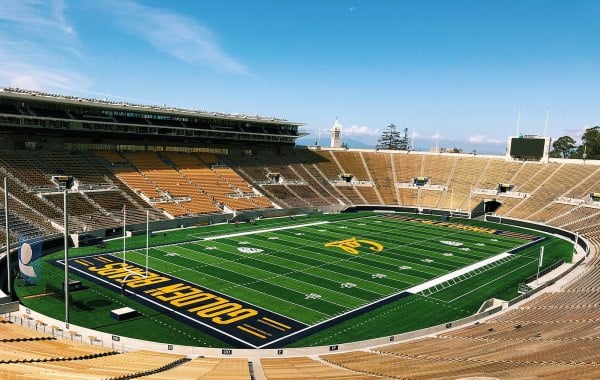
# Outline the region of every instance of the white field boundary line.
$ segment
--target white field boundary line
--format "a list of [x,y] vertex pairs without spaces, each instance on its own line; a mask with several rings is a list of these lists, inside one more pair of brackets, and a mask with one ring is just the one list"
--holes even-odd
[[483,287],[488,285],[490,283],[507,276],[529,265],[538,260],[537,258],[533,258],[533,259],[518,267],[509,272],[507,272],[498,277],[494,278],[493,281],[489,281],[484,284],[483,284],[478,287],[472,289],[451,300],[447,301],[448,302],[453,302]]
[[322,221],[318,222],[308,223],[289,226],[277,227],[271,228],[252,231],[248,231],[237,233],[206,237],[201,240],[207,241],[216,240],[233,237],[244,236],[276,231],[291,229],[296,229],[296,228],[312,226],[325,224],[329,224],[329,221]]
[[[468,272],[502,259],[512,255],[512,254],[505,252],[489,258],[482,261],[457,270],[413,287],[401,290],[382,299],[374,301],[358,309],[365,308],[373,304],[381,302],[384,300],[405,292],[415,294],[423,290],[464,274]],[[267,344],[271,345],[285,338],[301,333],[306,330],[315,328],[315,327],[341,317],[352,312],[355,312],[357,309],[354,309],[335,316],[331,318],[292,333],[288,336],[279,338]],[[259,346],[258,348],[263,348],[263,346]]]
[[441,284],[447,281],[458,277],[467,273],[475,270],[500,260],[507,257],[511,256],[512,254],[505,252],[500,254],[481,261],[467,266],[438,277],[415,286],[407,289],[405,291],[415,294],[434,286]]

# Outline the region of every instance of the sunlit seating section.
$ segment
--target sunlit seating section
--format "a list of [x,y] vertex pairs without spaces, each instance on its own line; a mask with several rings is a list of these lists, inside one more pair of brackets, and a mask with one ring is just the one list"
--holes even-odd
[[[265,198],[263,197],[255,196],[249,184],[242,179],[239,175],[229,168],[222,167],[220,172],[216,170],[211,169],[197,157],[191,154],[182,153],[166,152],[165,155],[175,166],[180,174],[186,178],[196,189],[202,192],[206,199],[211,201],[211,207],[213,201],[224,205],[234,210],[246,210],[260,208],[258,204],[254,202],[254,198]],[[265,205],[267,202],[261,199],[261,205]],[[185,203],[183,207],[188,207]],[[233,180],[235,184],[230,181]]]
[[499,184],[511,184],[511,181],[523,163],[508,162],[503,159],[491,159],[488,169],[485,172],[483,176],[477,185],[478,188],[487,189],[497,189]]
[[545,223],[552,225],[559,225],[556,223],[556,219],[569,220],[569,214],[573,218],[572,212],[578,207],[570,204],[559,203],[555,202],[550,202],[542,209],[536,214],[536,219]]
[[142,350],[118,354],[86,358],[71,358],[67,360],[60,360],[40,362],[8,364],[0,364],[0,373],[5,374],[10,378],[27,379],[100,379],[127,379],[153,373],[171,368],[184,360],[184,356]]
[[307,357],[292,357],[288,358],[262,358],[261,361],[266,380],[310,379],[341,379],[364,380],[373,378],[371,375],[342,368],[314,359]]
[[331,154],[334,155],[342,168],[342,173],[347,174],[352,174],[356,180],[361,181],[369,181],[370,178],[361,155],[360,156],[360,152],[350,151],[343,151],[335,152],[331,151]]
[[366,153],[362,153],[365,163],[377,187],[379,193],[385,204],[392,205],[399,204],[396,195],[395,185],[393,180],[391,155],[387,153],[364,152]]
[[273,207],[265,196],[255,194],[251,185],[243,179],[240,175],[230,168],[226,167],[217,167],[212,170],[228,183],[236,190],[246,196],[250,196],[250,198],[245,198],[244,201],[238,204],[239,209],[269,208]]
[[392,158],[394,161],[395,175],[397,183],[413,183],[414,177],[423,176],[427,174],[422,171],[422,162],[424,159],[424,155],[410,154],[393,154]]
[[[600,166],[595,166],[590,174],[586,177],[579,175],[571,179],[572,185],[568,192],[564,194],[565,197],[572,198],[582,199],[588,197],[591,192],[599,192],[600,186]],[[572,165],[580,169],[581,165]]]
[[443,194],[439,204],[439,208],[457,208],[465,210],[469,207],[468,203],[470,198],[470,194],[474,185],[481,176],[482,170],[488,162],[474,157],[462,157],[457,159],[454,167],[451,173],[450,182],[447,190]]
[[[428,207],[437,208],[444,192],[435,190],[422,189],[418,192],[419,200],[419,206],[424,207]],[[452,200],[451,202],[450,201],[452,207]]]
[[134,153],[126,153],[125,156],[147,181],[151,182],[155,187],[156,191],[163,202],[155,204],[155,207],[166,211],[171,215],[176,217],[191,214],[213,213],[221,211],[218,207],[214,206],[211,199],[193,184],[184,176],[172,167],[162,160],[158,154],[154,152],[136,152]]
[[417,206],[418,202],[418,198],[419,194],[417,189],[407,188],[399,188],[398,191],[400,200],[400,204],[406,206]]
[[0,341],[6,341],[29,340],[46,340],[53,339],[50,335],[16,324],[12,323],[4,318],[0,316]]
[[354,186],[355,189],[366,202],[366,204],[377,205],[383,204],[382,203],[382,202],[378,195],[377,190],[375,186]]
[[25,340],[18,340],[0,341],[0,363],[24,362],[50,360],[62,360],[81,359],[110,354],[114,353],[113,350],[102,348],[79,342],[66,340],[56,340],[48,339],[44,340],[34,339],[29,339]]
[[211,379],[220,380],[250,380],[251,378],[247,359],[241,358],[204,358],[200,357],[183,363],[173,368],[169,369],[149,375],[140,377],[141,379],[164,380],[179,380],[183,379],[190,380]]
[[538,211],[540,205],[546,204],[537,200],[542,198],[537,196],[537,190],[548,181],[560,165],[551,163],[543,165],[533,164],[525,164],[522,169],[518,174],[515,180],[515,188],[513,191],[521,192],[530,194],[530,196],[522,199],[506,213],[507,216],[519,218],[525,218]]
[[139,197],[139,193],[143,194],[148,200],[160,199],[164,197],[162,193],[160,193],[156,185],[154,184],[147,178],[139,172],[134,170],[130,170],[116,169],[116,176],[134,191]]
[[430,185],[448,186],[449,178],[452,173],[452,169],[458,159],[457,157],[453,157],[442,155],[434,155],[430,156],[423,156],[422,176],[428,177]]
[[315,164],[326,180],[334,181],[341,179],[342,169],[337,163],[334,159],[330,151],[317,151],[316,154],[322,158],[322,160]]
[[550,163],[543,166],[544,168],[545,177],[537,176],[535,180],[528,182],[527,185],[533,187],[532,192],[532,196],[524,199],[517,209],[512,210],[510,214],[515,217],[538,221],[545,221],[553,216],[544,212],[544,209],[550,204],[559,196],[568,192],[581,172],[585,178],[586,173],[590,173],[592,169],[584,166],[563,164],[563,165],[554,164]]

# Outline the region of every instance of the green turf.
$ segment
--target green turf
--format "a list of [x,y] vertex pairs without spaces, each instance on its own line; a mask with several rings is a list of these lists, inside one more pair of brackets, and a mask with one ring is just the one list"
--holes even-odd
[[[388,218],[374,213],[345,214],[261,220],[256,224],[223,225],[177,230],[156,234],[150,239],[149,262],[151,268],[311,325],[315,324],[397,293],[402,290],[522,245],[527,240],[511,237]],[[479,274],[437,291],[429,291],[402,299],[299,341],[293,346],[336,343],[366,339],[421,328],[466,316],[476,311],[484,300],[494,297],[508,299],[516,295],[517,285],[537,270],[537,245],[507,259],[482,269]],[[224,343],[172,319],[167,315],[138,305],[133,301],[100,286],[85,281],[88,290],[73,293],[75,309],[72,313],[72,322],[110,332],[163,342],[226,347]],[[64,304],[56,297],[22,298],[23,303],[32,308],[61,319],[64,313]],[[562,258],[568,259],[572,245],[556,238],[544,242],[546,251],[544,267]],[[141,265],[145,265],[145,235],[127,239],[127,260]],[[107,252],[122,258],[123,241],[119,239],[107,243],[104,248],[88,247],[69,251],[71,257]],[[108,317],[108,311],[123,304],[141,310],[143,317],[126,323],[116,323]],[[381,243],[383,251],[375,252],[363,241],[354,256],[336,246],[326,247],[327,243],[353,238]],[[60,285],[61,271],[44,263],[45,281]],[[45,293],[45,284],[18,288],[19,296]],[[454,224],[492,227],[508,231],[524,231],[516,228],[458,220]],[[254,253],[243,253],[244,247],[262,250]],[[267,232],[267,228],[294,227],[289,229]],[[245,236],[227,237],[223,235],[252,232]],[[461,242],[459,248],[440,241]],[[60,257],[62,253],[57,252],[46,259]],[[543,234],[525,230],[530,236]],[[201,240],[206,237],[219,237],[214,240]]]

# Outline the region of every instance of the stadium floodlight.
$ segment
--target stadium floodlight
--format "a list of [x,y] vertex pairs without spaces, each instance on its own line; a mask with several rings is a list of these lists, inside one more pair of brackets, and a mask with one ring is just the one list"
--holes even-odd
[[148,277],[148,262],[149,242],[149,211],[147,208],[146,213],[146,258],[146,277]]
[[11,277],[10,256],[10,246],[9,227],[8,194],[8,190],[7,177],[4,177],[4,200],[5,222],[6,250],[7,272],[7,294],[11,294]]
[[63,205],[64,219],[64,285],[65,307],[65,323],[67,327],[69,323],[69,276],[68,253],[68,223],[67,200],[67,195],[69,190],[67,187],[64,191]]
[[544,252],[544,246],[541,246],[540,251],[538,266],[537,270],[536,281],[536,286],[538,286],[539,274],[541,266],[542,267]]
[[125,254],[126,250],[126,206],[124,203],[123,210],[123,264],[127,263],[126,262]]

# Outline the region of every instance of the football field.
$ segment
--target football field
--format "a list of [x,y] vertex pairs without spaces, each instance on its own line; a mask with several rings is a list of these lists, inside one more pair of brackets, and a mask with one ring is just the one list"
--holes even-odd
[[[213,235],[191,235],[189,242],[150,247],[146,256],[146,248],[109,254],[93,255],[70,259],[70,266],[74,273],[93,280],[151,306],[172,311],[182,320],[200,327],[226,339],[251,347],[265,347],[288,337],[318,330],[318,326],[345,318],[414,293],[434,298],[439,291],[475,276],[484,277],[486,271],[507,263],[519,256],[513,252],[544,239],[532,232],[511,232],[463,223],[459,220],[446,221],[393,214],[369,214],[343,220],[310,218],[301,224],[280,226],[272,225],[261,228],[260,222],[252,229],[231,228]],[[522,265],[530,265],[538,259],[535,255],[526,259]],[[454,300],[439,298],[440,303]]]

